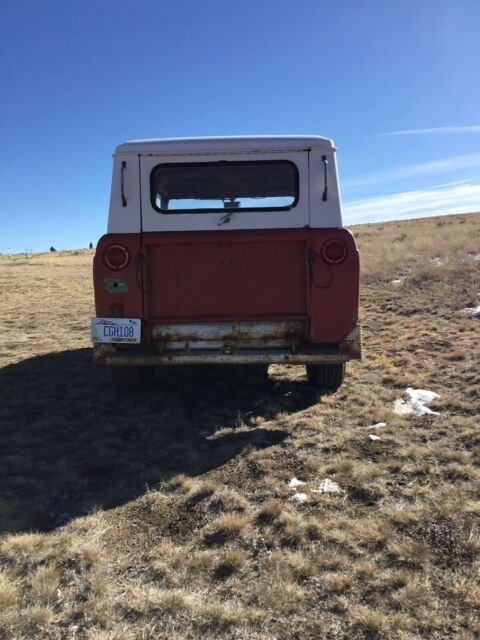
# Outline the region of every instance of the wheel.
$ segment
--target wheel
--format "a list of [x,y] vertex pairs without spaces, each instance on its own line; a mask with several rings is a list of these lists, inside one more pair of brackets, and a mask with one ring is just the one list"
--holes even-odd
[[307,365],[306,364],[307,378],[310,384],[316,388],[321,389],[327,392],[332,393],[336,392],[340,387],[344,380],[346,368],[345,362],[340,364]]
[[155,366],[111,366],[111,372],[112,382],[115,390],[124,395],[131,395],[143,392],[149,390],[153,387],[155,380]]

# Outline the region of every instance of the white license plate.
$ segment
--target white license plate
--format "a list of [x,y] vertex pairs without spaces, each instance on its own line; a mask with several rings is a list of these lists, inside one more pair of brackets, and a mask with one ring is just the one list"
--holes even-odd
[[129,318],[92,318],[91,323],[91,338],[93,343],[140,343],[141,339],[141,320]]

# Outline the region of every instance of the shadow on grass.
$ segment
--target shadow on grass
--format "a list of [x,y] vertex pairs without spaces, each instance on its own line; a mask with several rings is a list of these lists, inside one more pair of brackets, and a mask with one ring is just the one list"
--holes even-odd
[[221,434],[223,429],[234,429],[254,416],[270,419],[280,412],[295,412],[316,402],[314,392],[303,382],[265,380],[241,367],[173,367],[163,369],[157,377],[156,388],[147,395],[123,399],[111,386],[109,371],[104,367],[92,365],[90,349],[80,349],[32,358],[0,369],[0,533],[33,530],[49,530],[96,507],[109,508],[122,504],[142,494],[146,487],[152,487],[178,473],[197,475],[224,464],[248,447],[263,448],[283,441],[288,435],[286,431],[257,428]]

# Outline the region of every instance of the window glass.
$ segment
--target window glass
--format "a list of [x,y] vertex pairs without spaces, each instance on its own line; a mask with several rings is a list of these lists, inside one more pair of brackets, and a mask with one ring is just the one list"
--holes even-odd
[[283,210],[292,208],[298,199],[298,170],[292,162],[285,161],[228,162],[223,161],[211,163],[185,163],[156,165],[151,174],[151,194],[153,207],[162,212],[204,212],[210,210]]

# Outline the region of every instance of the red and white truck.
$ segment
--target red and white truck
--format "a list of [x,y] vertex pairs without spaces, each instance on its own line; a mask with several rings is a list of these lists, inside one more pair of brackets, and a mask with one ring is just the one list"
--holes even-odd
[[205,364],[256,365],[267,368],[270,363],[305,364],[309,382],[331,393],[343,383],[346,361],[361,358],[361,337],[358,319],[359,297],[359,255],[352,235],[343,225],[333,141],[319,136],[252,136],[140,140],[124,143],[115,150],[108,231],[99,241],[94,260],[94,282],[96,315],[91,324],[94,361],[110,366],[115,385],[125,393],[147,386],[153,377],[153,366]]

